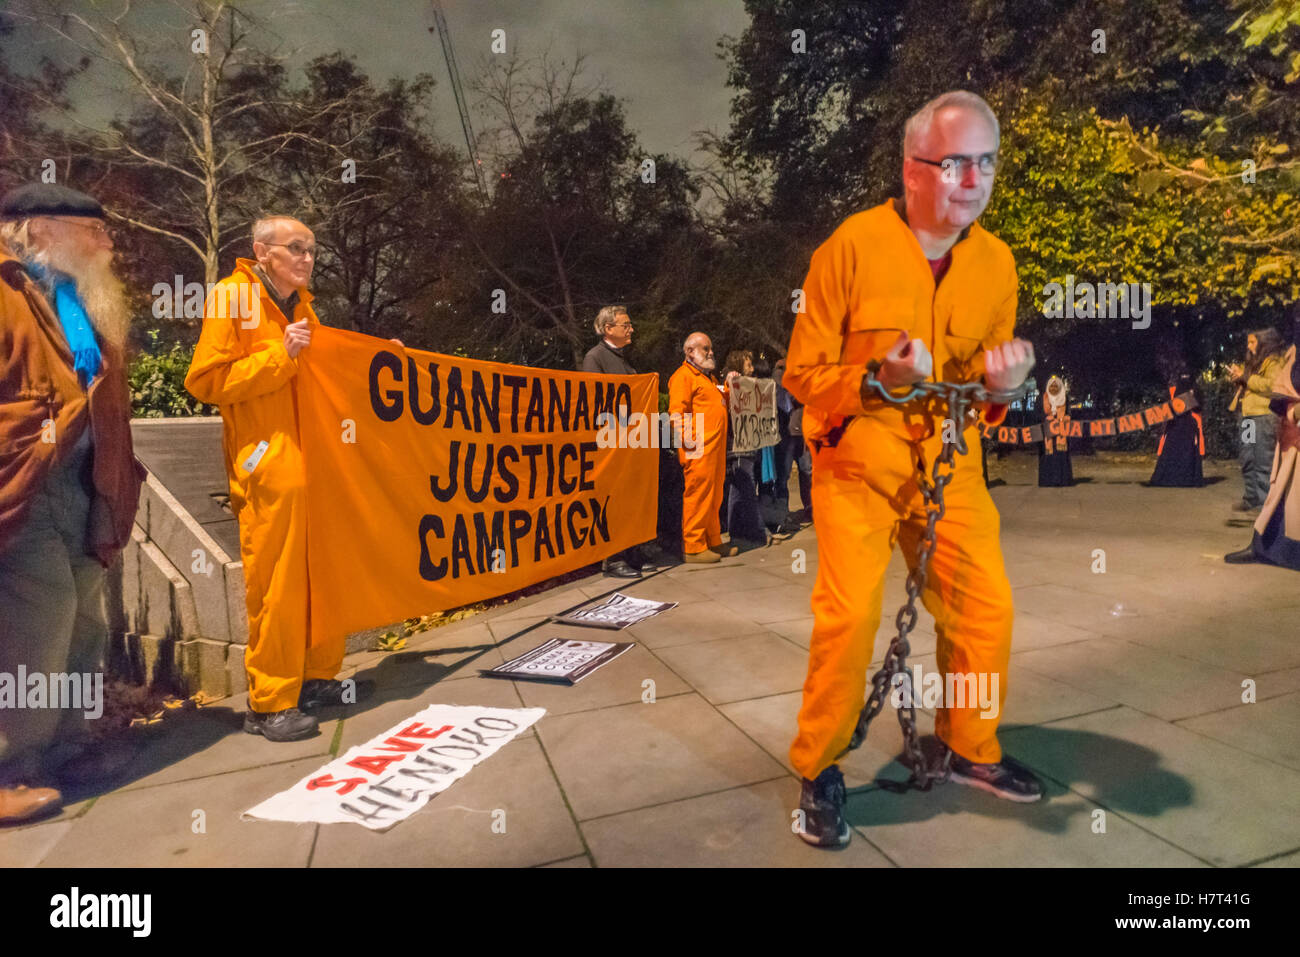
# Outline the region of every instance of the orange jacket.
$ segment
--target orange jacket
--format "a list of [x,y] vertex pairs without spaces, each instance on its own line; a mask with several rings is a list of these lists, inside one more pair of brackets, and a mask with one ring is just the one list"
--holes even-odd
[[85,392],[81,389],[67,341],[55,311],[18,261],[0,246],[0,416],[0,550],[25,522],[33,494],[42,487],[52,467],[62,461],[88,428],[92,434],[93,454],[91,507],[84,549],[107,568],[129,541],[145,469],[134,459],[130,422],[131,408],[124,358],[120,351],[99,338],[104,366]]
[[[983,378],[984,351],[1013,338],[1018,284],[1013,256],[1007,245],[974,223],[951,249],[952,263],[937,289],[929,263],[893,200],[847,218],[814,253],[804,286],[804,312],[797,317],[788,352],[784,387],[805,405],[804,434],[810,441],[823,436],[849,416],[869,415],[883,419],[901,434],[918,441],[934,433],[935,424],[879,399],[870,399],[865,407],[859,391],[868,361],[882,358],[901,332],[924,341],[934,357],[934,381],[969,382]],[[994,426],[1005,417],[1005,406],[985,407],[985,421]]]
[[[262,459],[295,469],[301,466],[297,417],[296,360],[290,357],[282,340],[288,322],[306,320],[314,326],[320,323],[310,305],[313,296],[305,288],[297,290],[299,298],[291,319],[285,317],[253,271],[254,261],[240,258],[233,273],[215,286],[208,300],[202,331],[184,385],[197,399],[220,407],[224,425],[223,441],[233,509],[237,515],[245,500],[235,466],[244,462],[262,440],[270,444]],[[239,316],[240,295],[256,304],[253,316]],[[252,283],[252,291],[239,288]]]
[[[710,376],[684,361],[669,379],[669,412],[673,422],[681,422],[685,439],[703,443],[702,449],[692,454],[692,458],[708,457],[714,454],[724,454],[730,419],[729,415],[727,391]],[[701,424],[703,436],[694,435],[695,414],[702,414]],[[678,449],[679,460],[684,466],[688,457],[683,449]]]

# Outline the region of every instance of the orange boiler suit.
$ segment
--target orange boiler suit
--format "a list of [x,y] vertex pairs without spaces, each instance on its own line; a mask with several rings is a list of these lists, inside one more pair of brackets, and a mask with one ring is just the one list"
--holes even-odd
[[[233,273],[216,285],[208,299],[202,331],[184,385],[197,399],[219,406],[223,422],[223,448],[229,482],[231,507],[238,518],[249,628],[245,660],[251,711],[265,713],[297,707],[303,680],[335,678],[345,653],[345,636],[313,634],[310,617],[304,466],[299,443],[296,359],[290,357],[282,339],[288,322],[306,320],[314,327],[319,325],[307,289],[299,289],[290,321],[253,271],[254,261],[240,258]],[[253,303],[252,316],[241,315],[240,294]],[[269,443],[258,461],[250,460],[262,442]]]
[[[895,199],[847,218],[815,252],[804,284],[805,312],[797,317],[787,355],[784,387],[806,406],[803,431],[813,453],[812,493],[820,566],[811,601],[814,620],[809,666],[790,761],[803,777],[813,780],[847,748],[863,705],[875,637],[881,617],[885,574],[896,542],[911,569],[926,522],[917,469],[929,474],[941,448],[945,402],[919,399],[900,407],[860,393],[868,360],[882,359],[902,331],[925,342],[934,359],[934,380],[958,383],[983,379],[984,351],[1013,339],[1018,279],[1009,247],[975,223],[952,246],[950,265],[937,286],[929,263],[906,221],[902,202]],[[943,674],[998,674],[998,716],[1003,712],[1014,608],[999,541],[1000,518],[982,478],[979,425],[971,418],[963,427],[969,455],[957,454],[922,600],[935,619],[938,669]],[[996,718],[982,717],[978,699],[962,708],[942,707],[936,711],[936,733],[956,753],[977,764],[1001,761]],[[989,426],[1005,418],[1004,406],[986,403],[978,409]]]
[[696,446],[688,455],[685,449],[678,449],[678,457],[685,474],[682,521],[684,550],[687,554],[695,554],[721,544],[720,512],[724,490],[726,469],[726,446],[729,418],[727,391],[710,376],[684,361],[669,379],[669,410],[672,421],[680,423],[685,437],[695,440]]

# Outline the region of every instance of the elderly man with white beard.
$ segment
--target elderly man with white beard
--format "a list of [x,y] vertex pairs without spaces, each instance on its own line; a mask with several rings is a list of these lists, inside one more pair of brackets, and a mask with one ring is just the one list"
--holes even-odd
[[46,774],[78,781],[104,769],[104,753],[91,745],[82,708],[59,708],[68,702],[32,702],[16,676],[101,673],[108,628],[104,600],[105,572],[128,542],[144,473],[134,458],[129,426],[130,402],[124,360],[129,314],[123,286],[111,271],[113,243],[105,228],[102,205],[88,195],[54,184],[30,184],[0,197],[0,609],[0,824],[25,820],[58,807],[62,798],[55,788],[26,786],[45,782]]

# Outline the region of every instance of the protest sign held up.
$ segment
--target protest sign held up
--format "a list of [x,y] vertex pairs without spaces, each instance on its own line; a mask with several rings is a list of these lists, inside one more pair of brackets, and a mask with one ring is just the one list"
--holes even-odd
[[656,449],[601,448],[597,441],[600,417],[621,407],[650,417],[656,410],[658,377],[585,375],[486,362],[402,348],[382,340],[322,326],[301,360],[300,427],[307,472],[320,478],[308,487],[312,617],[336,631],[350,632],[499,595],[584,566],[654,536],[658,478]]

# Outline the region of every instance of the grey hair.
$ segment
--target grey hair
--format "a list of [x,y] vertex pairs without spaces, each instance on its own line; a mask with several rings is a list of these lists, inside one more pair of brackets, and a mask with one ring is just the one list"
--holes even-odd
[[12,252],[20,257],[28,253],[32,247],[29,231],[30,219],[0,221],[0,243],[7,247]]
[[253,223],[251,231],[253,242],[269,243],[276,233],[276,225],[281,221],[287,221],[298,222],[295,217],[284,215],[270,215],[258,219]]
[[989,123],[995,135],[995,139],[1000,145],[1000,127],[996,116],[987,102],[977,94],[963,90],[954,90],[943,93],[927,102],[906,121],[903,140],[903,158],[907,159],[912,155],[918,144],[929,132],[937,112],[947,108],[960,108],[979,115]]
[[615,324],[617,317],[621,315],[626,316],[628,312],[625,306],[616,304],[603,307],[598,313],[593,324],[596,334],[603,338],[610,326]]

